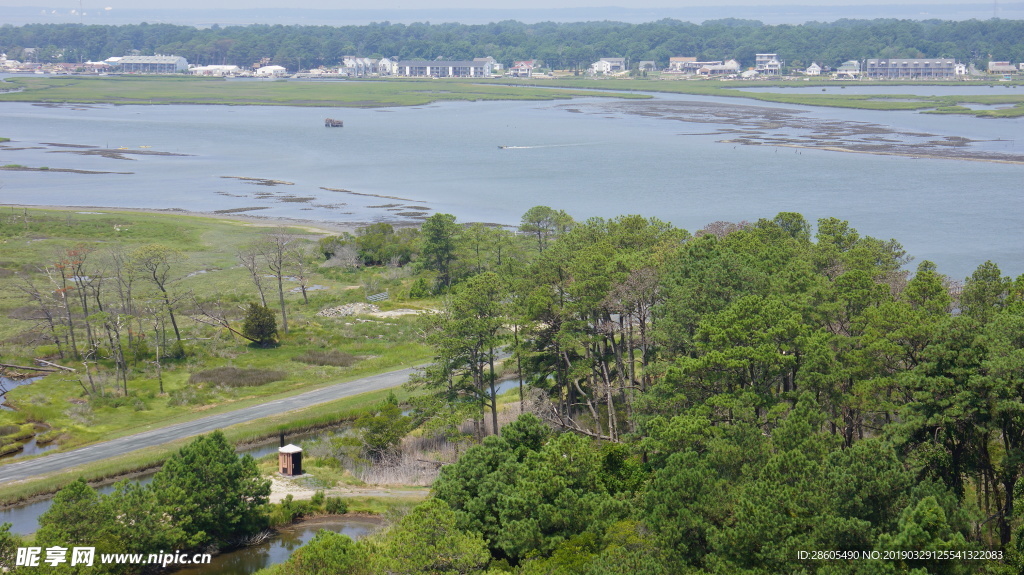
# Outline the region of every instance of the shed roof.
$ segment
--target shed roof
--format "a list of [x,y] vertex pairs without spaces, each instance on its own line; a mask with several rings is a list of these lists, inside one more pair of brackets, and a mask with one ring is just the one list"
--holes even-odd
[[285,446],[280,448],[279,449],[279,453],[302,453],[302,448],[297,446],[293,444],[289,444]]

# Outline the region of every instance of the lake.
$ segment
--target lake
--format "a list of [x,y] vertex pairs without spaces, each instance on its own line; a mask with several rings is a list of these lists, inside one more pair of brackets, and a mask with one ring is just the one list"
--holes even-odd
[[[455,214],[459,220],[515,225],[529,207],[541,204],[563,209],[578,219],[635,213],[654,216],[693,231],[715,220],[754,220],[784,211],[800,211],[810,220],[832,216],[847,220],[863,234],[898,239],[917,260],[935,260],[942,272],[961,279],[989,258],[1010,275],[1024,274],[1024,228],[1017,219],[1024,211],[1024,165],[869,153],[846,153],[814,148],[836,134],[821,135],[821,126],[845,126],[911,147],[951,137],[975,140],[965,148],[980,154],[1024,156],[1024,119],[995,120],[958,116],[820,108],[746,102],[741,99],[660,95],[648,103],[594,98],[555,102],[459,102],[407,108],[355,109],[237,106],[141,106],[0,104],[0,135],[13,140],[0,148],[0,165],[47,166],[51,171],[0,171],[0,204],[70,205],[96,212],[95,206],[206,211],[233,210],[251,215],[345,222],[416,222],[436,211]],[[344,119],[345,128],[324,128],[324,117]],[[796,136],[800,147],[778,144]],[[124,173],[69,173],[55,169]],[[761,119],[784,116],[782,123]]]

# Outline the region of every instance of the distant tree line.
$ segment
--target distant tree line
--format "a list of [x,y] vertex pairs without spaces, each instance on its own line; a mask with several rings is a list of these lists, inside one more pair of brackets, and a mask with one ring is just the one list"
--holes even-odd
[[[1024,62],[1024,20],[919,21],[888,19],[811,22],[800,25],[766,25],[758,21],[735,19],[712,20],[699,24],[665,19],[639,25],[617,22],[545,23],[527,24],[511,20],[481,25],[413,23],[409,24],[375,23],[357,27],[259,25],[200,28],[167,24],[146,24],[118,26],[51,24],[0,27],[0,48],[9,58],[45,62],[93,61],[132,53],[180,55],[195,64],[231,64],[247,67],[267,60],[294,70],[337,65],[344,55],[409,59],[469,59],[490,56],[506,65],[521,59],[538,59],[553,69],[580,69],[603,57],[626,57],[633,63],[648,59],[665,66],[671,56],[694,56],[701,60],[737,59],[744,65],[753,65],[756,52],[773,52],[796,67],[816,62],[834,67],[849,59],[946,57],[982,65],[990,59]],[[23,50],[36,49],[30,59]]]

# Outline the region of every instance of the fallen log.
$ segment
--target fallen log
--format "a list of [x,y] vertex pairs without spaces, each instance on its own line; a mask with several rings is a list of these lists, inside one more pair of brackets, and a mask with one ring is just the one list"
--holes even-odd
[[46,372],[50,373],[60,371],[56,369],[37,367],[32,367],[9,364],[0,363],[0,368],[7,368],[23,370],[28,370],[42,372]]
[[60,365],[40,359],[36,358],[34,361],[38,363],[56,368],[62,370],[72,372],[76,372],[76,369]]

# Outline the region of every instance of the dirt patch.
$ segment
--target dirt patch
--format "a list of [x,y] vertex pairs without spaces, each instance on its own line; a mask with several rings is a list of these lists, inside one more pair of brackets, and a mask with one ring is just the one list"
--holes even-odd
[[425,313],[430,313],[426,310],[420,310],[403,308],[401,309],[375,312],[368,314],[375,317],[388,318],[410,315],[417,315]]
[[[328,496],[356,496],[379,497],[420,497],[425,498],[429,492],[424,489],[412,489],[396,487],[372,486],[340,486],[322,491]],[[275,474],[270,476],[271,482],[270,503],[280,503],[289,493],[297,500],[307,500],[313,497],[317,490],[297,484],[297,480],[302,478],[291,478]]]

